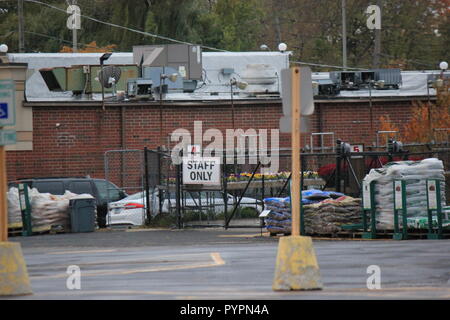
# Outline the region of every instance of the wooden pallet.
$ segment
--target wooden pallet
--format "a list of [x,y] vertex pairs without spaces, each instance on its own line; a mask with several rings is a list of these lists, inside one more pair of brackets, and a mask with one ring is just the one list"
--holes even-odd
[[[364,232],[361,230],[349,230],[347,231],[342,231],[335,233],[315,233],[305,235],[318,239],[318,238],[325,239],[363,239]],[[408,240],[424,240],[428,239],[428,230],[415,230],[408,232]],[[393,230],[379,230],[376,235],[376,239],[387,240],[392,240],[394,235]],[[270,233],[270,237],[281,236],[287,236],[292,235],[289,233]],[[450,239],[450,230],[443,230],[443,239]]]
[[[17,225],[9,225],[8,228],[8,235],[9,237],[22,236],[22,232],[23,232],[22,226],[18,227]],[[45,225],[47,226],[33,227],[33,235],[39,235],[51,233],[51,231],[52,229],[50,225]]]
[[289,236],[292,234],[290,233],[284,233],[281,232],[277,233],[269,233],[270,237],[275,237],[279,235],[282,236]]
[[[362,229],[358,231],[341,231],[337,233],[317,233],[307,235],[315,238],[320,238],[343,239],[363,239],[363,234]],[[415,230],[408,232],[408,240],[424,240],[428,239],[428,230]],[[376,233],[376,239],[393,239],[394,234],[393,230],[381,230]],[[450,239],[450,230],[443,230],[443,239]]]

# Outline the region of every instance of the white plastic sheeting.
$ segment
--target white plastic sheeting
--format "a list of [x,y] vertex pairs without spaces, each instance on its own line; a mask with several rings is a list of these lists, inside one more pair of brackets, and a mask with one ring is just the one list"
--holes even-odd
[[[34,189],[28,189],[28,194],[31,207],[32,224],[33,228],[37,228],[45,226],[54,227],[62,227],[66,230],[69,230],[70,222],[69,202],[73,199],[84,199],[88,198],[93,199],[92,195],[86,194],[77,195],[68,191],[63,195],[53,195],[49,193],[39,193],[38,189],[32,188]],[[19,194],[17,188],[14,187],[9,189],[7,194],[8,202],[8,223],[14,225],[22,223],[22,219],[19,201]]]
[[[267,65],[276,81],[272,84],[262,85],[262,91],[273,92],[279,92],[280,88],[279,76],[282,69],[289,68],[289,53],[270,52],[203,52],[203,82],[199,81],[197,90],[193,93],[170,93],[166,96],[166,100],[190,101],[231,100],[230,82],[231,77],[242,81],[250,65]],[[50,92],[38,70],[43,68],[64,67],[75,65],[99,65],[99,60],[102,53],[21,53],[7,55],[11,62],[28,63],[30,71],[30,76],[26,84],[26,97],[28,101],[80,101],[79,97],[73,96],[72,92]],[[386,97],[420,97],[433,96],[437,93],[433,88],[427,89],[428,76],[432,74],[439,74],[441,71],[407,71],[402,73],[403,82],[399,90],[372,90],[371,94],[373,98]],[[113,53],[110,59],[106,61],[104,65],[113,64],[133,64],[133,53],[129,53]],[[248,92],[252,90],[252,86],[245,90],[234,88],[233,92],[239,92],[233,99],[268,99],[272,98],[279,99],[278,97],[248,95]],[[353,91],[343,91],[335,98],[366,98],[370,95],[368,89]],[[313,73],[313,79],[329,79],[329,73]],[[234,69],[231,75],[223,74],[222,69]],[[101,100],[101,94],[93,94],[93,100]]]
[[[427,204],[426,179],[437,179],[445,181],[443,161],[434,158],[430,158],[419,161],[403,161],[391,163],[379,169],[372,169],[364,179],[368,183],[375,181],[375,203],[377,215],[377,228],[384,229],[393,229],[394,223],[394,191],[393,184],[394,180],[405,180],[406,186],[407,210],[408,218],[427,217]],[[441,182],[441,191],[442,203],[445,204],[445,182]]]
[[[218,53],[204,52],[203,57],[203,74],[204,82],[199,81],[198,85],[199,89],[193,93],[171,93],[166,96],[166,100],[230,100],[230,78],[241,80],[241,76],[246,70],[248,65],[255,64],[264,64],[270,66],[276,76],[280,74],[281,70],[289,67],[289,54],[277,52],[234,52]],[[28,63],[30,71],[30,76],[26,84],[26,97],[28,101],[74,101],[79,99],[70,92],[51,92],[47,87],[38,69],[60,67],[69,67],[73,65],[98,65],[102,53],[38,53],[26,54],[9,54],[8,56],[11,62],[22,63]],[[110,59],[106,60],[105,65],[114,65],[133,64],[133,53],[113,53]],[[225,68],[235,70],[231,75],[224,75],[221,70]],[[269,88],[269,91],[278,91],[279,85],[278,81]],[[101,95],[95,93],[94,100],[101,100]],[[238,94],[234,99],[249,98],[246,96],[240,97]],[[235,88],[235,92],[243,91]]]
[[438,75],[439,71],[407,71],[401,73],[402,77],[402,84],[399,90],[377,90],[373,89],[370,93],[368,89],[364,89],[355,91],[341,91],[339,97],[356,98],[365,97],[369,97],[370,95],[375,98],[382,97],[402,97],[409,96],[407,97],[426,96],[435,96],[437,91],[433,88],[430,88],[428,92],[427,89],[428,77],[433,74]]

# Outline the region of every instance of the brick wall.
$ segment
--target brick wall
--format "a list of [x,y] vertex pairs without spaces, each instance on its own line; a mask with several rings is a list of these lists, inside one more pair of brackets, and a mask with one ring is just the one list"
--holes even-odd
[[[33,151],[12,151],[7,153],[8,180],[12,180],[23,177],[54,176],[81,176],[104,177],[104,153],[109,150],[122,149],[122,129],[121,117],[122,111],[120,106],[108,106],[104,112],[99,105],[87,106],[62,105],[58,106],[45,106],[41,105],[33,107]],[[370,114],[367,102],[334,102],[324,103],[316,103],[316,113],[312,118],[312,132],[334,131],[337,137],[351,143],[360,143],[371,144],[375,139],[375,135],[370,128]],[[216,128],[223,131],[231,126],[231,106],[224,103],[212,106],[184,104],[168,105],[163,106],[163,136],[166,140],[169,133],[178,128],[184,128],[193,132],[193,120],[203,121],[203,129]],[[130,149],[156,148],[160,143],[160,110],[158,104],[150,104],[136,106],[127,104],[124,110],[124,145]],[[266,103],[235,104],[235,128],[276,129],[279,125],[279,119],[282,114],[281,103]],[[411,101],[402,102],[385,102],[373,103],[373,131],[378,130],[380,116],[388,114],[395,124],[401,127],[410,117]],[[290,147],[289,134],[280,134],[280,147]],[[303,141],[309,141],[309,136],[305,135]]]

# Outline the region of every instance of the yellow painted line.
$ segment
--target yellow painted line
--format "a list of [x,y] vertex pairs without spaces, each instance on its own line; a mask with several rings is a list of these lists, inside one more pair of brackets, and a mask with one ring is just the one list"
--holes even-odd
[[[186,299],[198,300],[212,298],[222,298],[227,299],[227,297],[257,297],[261,299],[273,299],[280,295],[291,295],[298,296],[314,294],[320,296],[336,295],[338,293],[344,293],[350,295],[357,292],[369,293],[366,295],[362,295],[362,297],[366,296],[370,297],[379,298],[384,296],[372,294],[375,293],[383,294],[383,290],[370,290],[361,288],[339,289],[325,289],[322,291],[302,291],[280,292],[266,291],[268,292],[254,291],[243,291],[232,288],[218,289],[196,292],[188,291],[157,291],[135,290],[82,290],[46,292],[45,293],[35,292],[34,296],[38,297],[51,296],[63,296],[96,295],[171,295],[175,296],[175,299],[188,300]],[[448,299],[450,296],[443,292],[444,295],[434,296],[430,298],[444,299]],[[409,291],[411,288],[404,287],[402,288],[389,288],[389,290]],[[415,288],[418,292],[437,288],[423,287]],[[415,299],[414,292],[411,292],[412,295],[402,296],[407,298]],[[449,288],[440,288],[444,290]]]
[[144,228],[140,229],[126,229],[125,232],[143,232],[160,231],[171,231],[171,229],[165,228],[157,228],[147,229]]
[[[139,269],[125,270],[108,270],[93,272],[82,272],[81,277],[99,276],[120,275],[126,275],[140,273],[158,272],[165,271],[183,270],[192,269],[212,267],[220,266],[225,264],[225,261],[221,257],[219,253],[211,253],[210,256],[213,261],[208,263],[195,264],[191,265],[177,265],[164,267],[150,268]],[[31,279],[52,279],[65,278],[70,275],[63,273],[65,274],[59,274],[48,276],[30,276]]]
[[225,263],[225,262],[221,257],[219,253],[211,253],[210,255],[215,263],[215,264],[219,266],[220,265],[224,265]]
[[430,287],[424,286],[426,287],[396,287],[382,288],[379,290],[370,290],[366,288],[362,288],[340,289],[329,289],[326,291],[343,292],[381,292],[408,291],[412,291],[410,290],[417,291],[449,291],[450,293],[450,288],[446,287]]
[[115,252],[118,250],[114,249],[109,249],[107,250],[92,250],[74,251],[66,251],[48,252],[45,254],[52,255],[60,255],[72,254],[76,254],[95,253],[102,253]]
[[128,290],[91,290],[93,291],[87,290],[68,290],[64,291],[58,291],[50,292],[36,293],[33,295],[38,297],[45,296],[59,296],[82,295],[112,295],[116,294],[123,295],[132,295],[136,294],[141,295],[174,295],[178,294],[177,292],[157,291],[150,291]]
[[[246,234],[228,235],[218,235],[219,238],[243,238],[260,237],[261,235],[261,233],[257,233],[259,234]],[[266,235],[268,236],[268,234],[264,234],[263,232],[263,236]]]
[[372,239],[354,238],[335,238],[317,237],[313,237],[315,236],[311,237],[313,240],[326,241],[378,241],[378,242],[382,241],[386,242],[387,241],[392,242],[397,240],[389,239]]

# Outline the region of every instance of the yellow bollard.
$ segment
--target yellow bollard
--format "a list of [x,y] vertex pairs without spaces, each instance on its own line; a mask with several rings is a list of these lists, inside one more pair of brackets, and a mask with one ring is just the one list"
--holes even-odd
[[[8,242],[8,224],[7,201],[6,195],[7,191],[6,154],[5,147],[0,144],[0,296],[15,295],[23,295],[32,293],[28,276],[27,269],[22,253],[20,244]],[[19,82],[21,95],[7,85],[1,89],[12,90],[10,97],[14,101],[23,100],[24,84],[25,86],[27,65],[11,63],[9,63],[7,54],[3,53],[1,55],[2,64],[0,64],[0,80],[9,80],[14,81],[14,89]],[[10,125],[12,123],[3,121],[0,124],[0,131],[3,129],[2,124]],[[17,113],[14,109],[12,115],[8,115],[10,118]]]
[[319,290],[323,288],[320,277],[320,273],[311,238],[299,236],[280,237],[273,286],[273,290],[278,291],[301,290]]
[[[300,138],[301,132],[300,124],[301,114],[301,98],[300,94],[302,86],[301,76],[302,68],[295,67],[290,70],[291,83],[292,131],[291,139],[292,147],[291,205],[292,217],[292,236],[280,238],[279,243],[274,279],[272,287],[274,291],[297,290],[317,290],[322,289],[322,284],[320,278],[319,267],[316,258],[311,238],[300,236],[300,207],[301,195],[300,184],[301,160],[300,156],[301,142]],[[303,85],[310,86],[311,81],[307,80]]]
[[22,253],[22,251],[19,243],[9,242],[0,242],[0,296],[19,295],[23,295],[32,294],[26,266]]

